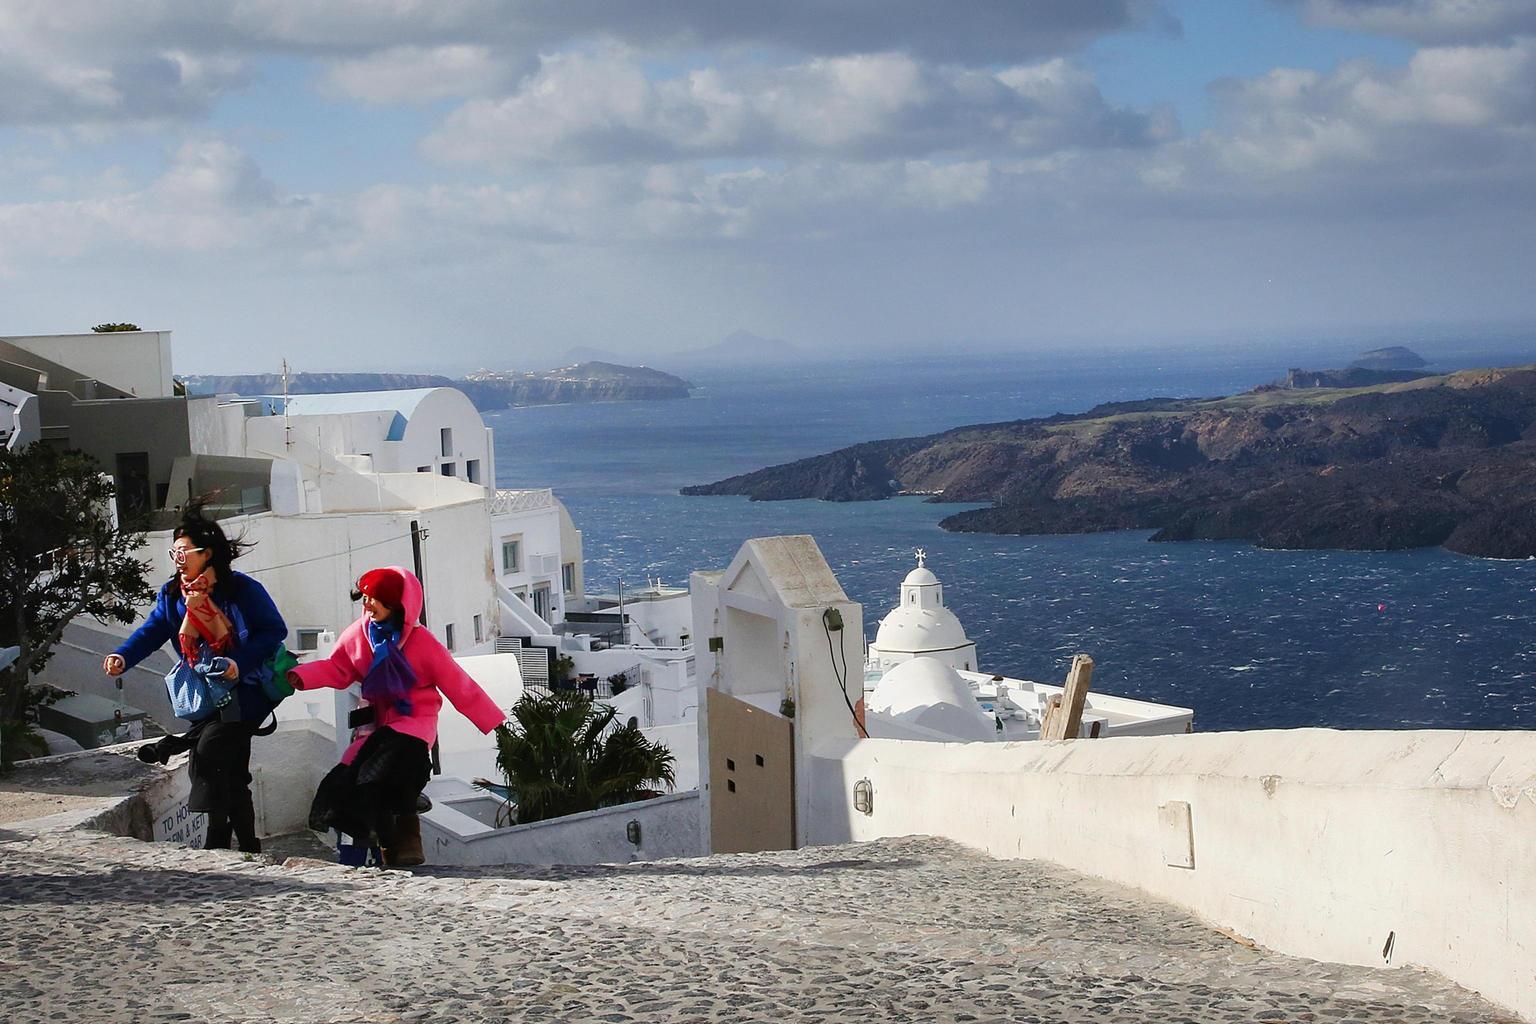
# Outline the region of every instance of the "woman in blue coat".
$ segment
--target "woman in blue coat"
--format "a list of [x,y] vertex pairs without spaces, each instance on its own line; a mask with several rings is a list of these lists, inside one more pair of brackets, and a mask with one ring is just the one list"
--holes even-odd
[[219,525],[193,506],[174,532],[170,554],[177,570],[162,587],[150,616],[102,665],[108,676],[118,676],[172,639],[176,655],[192,666],[220,656],[229,663],[223,677],[236,682],[233,699],[211,716],[195,723],[184,736],[168,736],[139,750],[141,759],[163,763],[176,753],[191,750],[189,810],[207,813],[206,849],[228,849],[232,832],[242,852],[260,852],[248,771],[252,736],[274,708],[262,685],[270,671],[267,662],[287,635],[287,626],[261,583],[230,568],[244,547],[228,539]]

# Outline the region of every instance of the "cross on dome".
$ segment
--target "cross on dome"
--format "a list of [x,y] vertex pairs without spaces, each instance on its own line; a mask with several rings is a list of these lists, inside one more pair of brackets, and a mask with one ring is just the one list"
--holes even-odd
[[925,567],[926,550],[920,547],[915,550],[915,553],[918,567]]

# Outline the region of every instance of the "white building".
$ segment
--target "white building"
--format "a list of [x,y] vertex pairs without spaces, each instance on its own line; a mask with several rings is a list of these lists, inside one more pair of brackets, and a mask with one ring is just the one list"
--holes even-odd
[[[1062,693],[1063,687],[980,672],[976,644],[968,638],[957,616],[945,605],[942,584],[925,563],[925,552],[917,551],[918,564],[902,582],[898,604],[884,617],[867,652],[863,693],[870,735],[889,738],[941,740],[1037,740],[1048,701]],[[1192,731],[1192,710],[1090,691],[1082,718],[1081,735],[1087,737],[1118,735],[1162,735]]]
[[[490,533],[489,498],[483,488],[462,481],[423,477],[417,474],[367,474],[337,469],[275,489],[272,509],[220,519],[222,528],[251,546],[235,566],[264,584],[290,627],[289,646],[296,651],[316,651],[324,634],[337,634],[361,613],[349,595],[357,579],[369,569],[390,564],[413,568],[419,550],[425,592],[427,627],[454,653],[483,653],[492,649],[499,616],[484,540]],[[141,556],[152,564],[151,579],[167,579],[173,570],[168,558],[170,530],[148,533]],[[274,477],[296,476],[294,463],[272,462]],[[301,489],[314,507],[301,507],[297,499]]]
[[[0,341],[8,342],[53,362],[64,365],[138,398],[169,398],[175,395],[172,368],[171,331],[129,331],[125,332],[0,336]],[[65,387],[71,382],[53,381],[55,387]]]
[[[556,646],[567,601],[583,594],[581,535],[566,509],[549,489],[496,490],[493,437],[478,411],[463,393],[449,387],[407,390],[309,395],[224,400],[194,409],[194,441],[200,454],[268,458],[275,467],[298,466],[296,483],[279,467],[273,490],[275,503],[297,487],[293,508],[304,514],[345,513],[390,505],[386,491],[403,498],[406,493],[436,505],[474,492],[487,503],[485,528],[458,533],[451,543],[467,546],[484,565],[491,610],[455,624],[455,640],[476,645],[504,636]],[[414,474],[419,482],[378,483]],[[422,558],[431,576],[431,559],[425,550]]]
[[579,601],[583,594],[581,534],[567,510],[550,489],[497,490],[491,505],[492,520],[490,535],[497,582],[514,622],[509,624],[508,632],[523,636],[553,634],[555,625],[565,620],[569,602]]
[[0,447],[18,450],[40,439],[42,435],[38,396],[0,381]]
[[283,457],[296,450],[319,450],[335,456],[356,456],[369,458],[371,471],[386,473],[420,472],[460,479],[495,490],[494,444],[491,432],[469,398],[454,388],[439,387],[426,389],[303,395],[258,399],[266,415],[251,418],[244,433],[247,453]]
[[974,671],[978,665],[976,646],[967,636],[958,618],[945,604],[942,584],[925,563],[925,553],[921,549],[917,553],[918,565],[906,577],[901,585],[899,603],[881,620],[875,641],[868,648],[868,661],[880,671],[886,671],[909,659],[920,655],[936,659],[960,671]]

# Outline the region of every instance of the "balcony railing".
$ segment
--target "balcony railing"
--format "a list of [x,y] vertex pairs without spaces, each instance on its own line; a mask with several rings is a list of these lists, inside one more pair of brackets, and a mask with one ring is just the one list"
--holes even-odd
[[552,489],[498,489],[492,499],[490,511],[492,515],[529,511],[552,507],[555,501]]

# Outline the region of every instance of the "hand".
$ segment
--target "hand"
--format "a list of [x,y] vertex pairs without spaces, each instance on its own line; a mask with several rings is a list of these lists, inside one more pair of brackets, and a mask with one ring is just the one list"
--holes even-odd
[[111,654],[105,657],[102,667],[105,674],[112,677],[121,676],[126,670],[126,663],[122,656],[115,654]]
[[227,659],[227,667],[223,674],[223,678],[233,681],[238,679],[240,674],[239,668],[236,662],[232,659]]
[[301,676],[295,670],[289,669],[286,675],[286,680],[289,686],[298,691],[304,688]]

